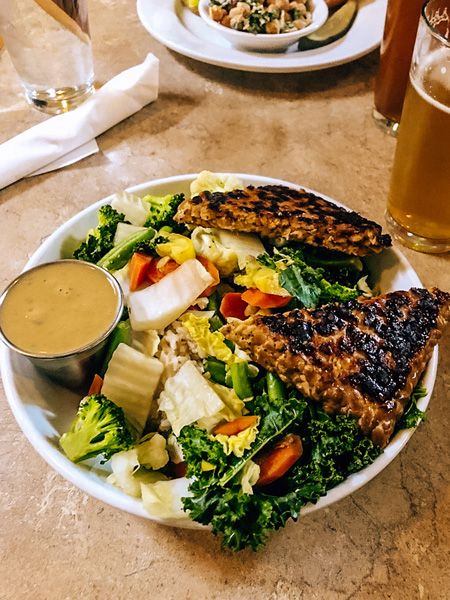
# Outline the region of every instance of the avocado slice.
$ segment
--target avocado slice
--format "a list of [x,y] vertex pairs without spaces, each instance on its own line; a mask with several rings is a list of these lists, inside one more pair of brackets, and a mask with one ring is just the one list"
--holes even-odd
[[310,35],[300,39],[298,43],[298,49],[302,51],[315,49],[329,44],[341,38],[349,31],[355,20],[358,10],[358,0],[347,0],[347,2],[330,16],[322,27]]

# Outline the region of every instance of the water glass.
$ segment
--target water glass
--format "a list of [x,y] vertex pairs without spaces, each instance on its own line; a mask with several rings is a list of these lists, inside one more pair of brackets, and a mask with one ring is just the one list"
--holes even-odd
[[33,107],[51,114],[58,114],[75,108],[94,91],[94,72],[92,51],[85,0],[0,0],[0,33],[23,86],[27,100]]

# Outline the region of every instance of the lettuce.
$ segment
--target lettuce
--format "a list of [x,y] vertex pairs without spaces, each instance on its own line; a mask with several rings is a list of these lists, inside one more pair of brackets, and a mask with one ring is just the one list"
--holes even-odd
[[132,225],[138,227],[143,227],[146,223],[150,210],[148,203],[141,198],[131,193],[124,191],[120,191],[115,194],[111,202],[111,206],[117,211],[125,215],[125,219]]
[[199,348],[199,352],[202,357],[212,356],[227,364],[231,364],[237,360],[236,356],[225,342],[225,337],[218,331],[211,331],[208,317],[189,313],[185,313],[180,319],[192,338],[197,344]]
[[212,439],[221,443],[226,455],[233,454],[238,457],[242,457],[246,450],[250,450],[253,443],[256,439],[258,431],[258,423],[245,429],[237,434],[229,436],[227,435],[219,434],[210,436]]
[[154,395],[163,371],[163,365],[158,359],[146,356],[134,348],[124,343],[120,343],[112,356],[105,374],[102,389],[102,393],[123,409],[126,418],[135,429],[139,437],[142,433],[149,415]]
[[187,361],[174,376],[168,379],[159,399],[159,409],[165,412],[174,432],[177,437],[182,428],[193,423],[205,417],[212,417],[225,408],[225,404],[209,383],[201,374],[192,361]]

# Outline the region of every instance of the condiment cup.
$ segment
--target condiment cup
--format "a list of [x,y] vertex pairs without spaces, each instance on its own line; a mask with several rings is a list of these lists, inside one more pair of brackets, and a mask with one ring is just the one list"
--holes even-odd
[[324,0],[312,0],[313,6],[312,23],[304,28],[290,32],[275,34],[254,34],[249,32],[236,30],[225,26],[213,20],[209,14],[209,4],[210,0],[200,0],[198,7],[199,13],[204,22],[218,33],[222,37],[229,41],[235,47],[244,50],[264,52],[280,52],[285,50],[290,46],[296,43],[301,38],[309,35],[318,29],[324,24],[328,17],[328,7]]
[[[122,290],[120,285],[113,275],[104,269],[94,264],[76,260],[62,260],[44,263],[24,272],[10,283],[0,298],[0,338],[9,349],[29,359],[37,368],[51,379],[70,389],[81,391],[85,391],[101,364],[111,334],[122,317],[124,302]],[[110,285],[117,303],[113,317],[101,333],[84,345],[62,353],[33,353],[19,347],[8,338],[3,330],[5,325],[2,321],[2,310],[5,300],[10,293],[23,279],[27,275],[33,272],[39,273],[42,268],[52,265],[69,264],[85,265],[85,266],[98,271],[106,278]],[[103,310],[102,306],[95,306],[99,314]],[[78,325],[82,320],[82,315],[75,320]]]

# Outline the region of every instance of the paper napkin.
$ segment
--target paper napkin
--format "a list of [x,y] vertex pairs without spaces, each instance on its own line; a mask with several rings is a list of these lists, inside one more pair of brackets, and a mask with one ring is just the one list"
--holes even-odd
[[90,141],[113,126],[136,112],[157,98],[158,90],[159,60],[152,54],[148,54],[144,62],[121,73],[100,88],[94,95],[74,110],[51,118],[29,129],[0,145],[0,190],[20,179],[36,172],[43,172],[45,167]]

